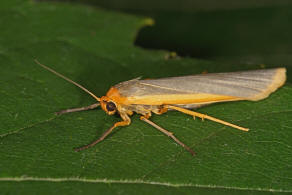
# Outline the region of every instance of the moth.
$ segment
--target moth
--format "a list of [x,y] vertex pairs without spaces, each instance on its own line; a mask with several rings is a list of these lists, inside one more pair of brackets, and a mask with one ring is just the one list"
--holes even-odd
[[108,115],[119,114],[122,120],[116,123],[106,131],[95,141],[82,147],[75,149],[75,151],[80,151],[86,149],[95,145],[103,140],[117,127],[130,125],[131,121],[130,116],[136,113],[141,114],[140,119],[154,127],[171,138],[193,155],[196,153],[193,150],[178,139],[170,132],[156,124],[149,119],[153,113],[159,115],[171,110],[175,110],[192,116],[193,118],[198,117],[202,119],[206,119],[244,131],[248,131],[248,129],[213,117],[190,110],[206,105],[219,102],[235,101],[244,100],[257,101],[265,98],[284,84],[286,80],[286,69],[282,68],[266,69],[225,73],[214,73],[175,77],[142,80],[139,78],[119,83],[109,89],[105,96],[98,97],[84,87],[59,73],[35,60],[37,64],[49,71],[75,85],[92,96],[98,102],[88,106],[79,108],[68,109],[57,112],[57,114],[61,114],[87,110],[94,109],[100,106]]

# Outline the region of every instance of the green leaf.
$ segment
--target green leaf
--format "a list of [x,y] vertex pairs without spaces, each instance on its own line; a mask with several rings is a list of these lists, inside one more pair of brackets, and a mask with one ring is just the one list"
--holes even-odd
[[243,70],[260,68],[260,65],[243,65],[239,67],[213,62],[180,57],[168,59],[166,51],[147,51],[133,45],[138,30],[153,21],[144,18],[78,5],[23,2],[16,1],[1,7],[0,22],[2,28],[0,32],[0,147],[0,188],[3,193],[71,194],[99,192],[103,194],[119,193],[135,194],[139,191],[145,194],[154,193],[158,194],[197,193],[204,194],[215,193],[219,194],[250,193],[258,194],[271,191],[280,192],[291,192],[292,163],[292,120],[292,89],[289,83],[266,99],[258,102],[235,102],[218,104],[199,109],[200,112],[249,128],[250,132],[243,132],[209,121],[194,120],[190,117],[177,112],[170,112],[160,116],[152,116],[153,121],[171,131],[181,140],[196,151],[197,155],[193,157],[181,147],[155,129],[139,120],[137,115],[133,116],[131,125],[117,130],[103,142],[90,149],[77,153],[72,149],[89,143],[97,138],[115,122],[121,120],[116,116],[108,116],[100,109],[57,116],[53,112],[68,108],[86,106],[96,102],[90,96],[71,84],[43,69],[34,63],[35,58],[84,86],[100,97],[114,84],[140,76],[147,78],[155,78],[200,73],[204,71],[213,72]]

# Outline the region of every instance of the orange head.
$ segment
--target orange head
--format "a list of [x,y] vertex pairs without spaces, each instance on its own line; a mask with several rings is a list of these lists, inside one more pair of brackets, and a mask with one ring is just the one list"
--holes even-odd
[[117,110],[117,106],[116,105],[111,99],[106,96],[102,96],[100,99],[100,103],[101,107],[107,114],[111,115],[115,114]]

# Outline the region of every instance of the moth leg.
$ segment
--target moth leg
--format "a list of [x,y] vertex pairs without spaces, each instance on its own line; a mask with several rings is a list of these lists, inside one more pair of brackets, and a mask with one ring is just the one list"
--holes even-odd
[[192,111],[179,107],[170,105],[166,105],[167,108],[173,109],[184,113],[190,115],[194,117],[198,117],[202,119],[202,120],[206,119],[226,125],[240,130],[246,131],[250,130],[247,128],[241,127],[230,123],[207,115]]
[[115,124],[102,134],[102,136],[95,141],[85,146],[79,148],[73,149],[77,152],[91,147],[104,140],[116,127],[123,126],[128,126],[131,122],[130,118],[125,114],[121,114],[121,116],[123,120],[124,121],[116,122]]
[[97,108],[100,104],[101,103],[96,103],[85,107],[75,108],[62,110],[58,112],[55,112],[56,115],[59,115],[72,112],[82,111],[89,110]]
[[149,117],[150,116],[146,114],[146,116],[141,116],[140,119],[154,127],[174,140],[174,141],[180,145],[184,148],[192,154],[190,155],[195,155],[195,152],[190,148],[183,143],[174,136],[172,132],[170,132],[159,126],[153,122],[148,119]]

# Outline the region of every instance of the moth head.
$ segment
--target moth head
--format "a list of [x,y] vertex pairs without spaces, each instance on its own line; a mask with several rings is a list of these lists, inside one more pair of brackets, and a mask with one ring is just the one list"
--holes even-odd
[[111,115],[115,114],[117,110],[117,106],[116,103],[109,99],[108,97],[104,96],[102,98],[101,96],[100,103],[102,108],[107,114]]

